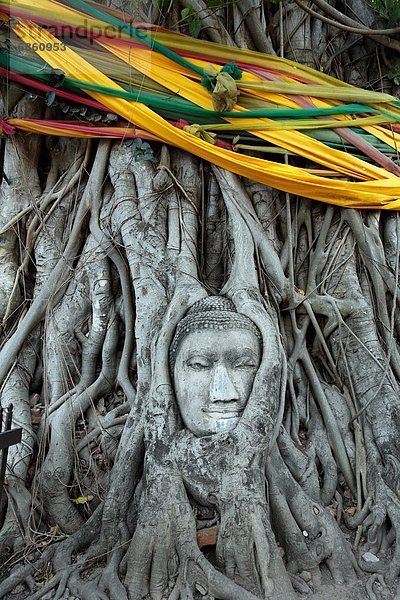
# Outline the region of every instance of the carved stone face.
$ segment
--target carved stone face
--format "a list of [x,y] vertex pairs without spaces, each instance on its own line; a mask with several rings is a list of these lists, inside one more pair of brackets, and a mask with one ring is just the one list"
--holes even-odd
[[201,330],[189,332],[183,340],[177,353],[173,376],[176,398],[184,424],[197,437],[234,430],[250,396],[255,375],[260,364],[261,354],[260,342],[252,331],[241,329],[228,329],[226,330]]

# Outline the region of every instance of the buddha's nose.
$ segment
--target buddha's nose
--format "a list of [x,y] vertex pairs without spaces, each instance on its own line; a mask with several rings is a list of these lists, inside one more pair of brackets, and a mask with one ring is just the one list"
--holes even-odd
[[213,402],[223,401],[224,402],[235,401],[239,400],[239,396],[237,391],[234,385],[229,376],[227,369],[222,365],[217,365],[215,370],[210,392],[211,400]]

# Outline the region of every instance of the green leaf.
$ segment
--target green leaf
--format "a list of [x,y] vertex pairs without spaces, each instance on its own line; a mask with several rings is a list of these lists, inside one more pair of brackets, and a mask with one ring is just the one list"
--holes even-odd
[[399,21],[400,17],[400,5],[396,5],[389,11],[388,18],[388,26],[391,27],[395,26],[398,21]]
[[203,26],[202,21],[199,17],[195,17],[190,21],[189,26],[189,32],[192,37],[197,38],[200,33]]
[[181,18],[186,21],[190,20],[193,15],[195,11],[194,11],[193,7],[190,6],[183,9],[182,8],[181,14]]
[[168,7],[170,0],[152,0],[152,5],[157,8],[162,9]]
[[206,4],[206,8],[209,9],[216,9],[220,8],[222,4],[221,0],[208,0]]
[[85,496],[71,499],[72,502],[76,504],[84,504],[92,500],[93,498],[92,494],[87,496]]
[[370,4],[379,15],[387,19],[389,28],[395,26],[400,19],[400,7],[399,0],[370,0]]
[[393,81],[395,85],[400,85],[400,69],[399,67],[395,67],[389,71],[387,75],[389,79]]

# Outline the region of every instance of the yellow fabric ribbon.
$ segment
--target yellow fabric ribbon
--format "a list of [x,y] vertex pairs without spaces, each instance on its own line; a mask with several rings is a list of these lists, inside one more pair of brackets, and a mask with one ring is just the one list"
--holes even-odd
[[[289,152],[301,155],[312,161],[323,165],[330,170],[336,170],[352,178],[365,179],[385,178],[394,177],[391,173],[380,167],[368,163],[356,157],[328,147],[321,142],[297,131],[260,131],[251,127],[264,123],[273,124],[274,120],[265,118],[259,119],[246,119],[246,110],[237,104],[234,109],[243,113],[243,119],[224,119],[235,124],[238,128],[243,129],[268,142],[284,148]],[[199,82],[194,81],[184,74],[183,69],[165,57],[154,54],[146,49],[135,48],[134,54],[130,49],[114,43],[110,40],[104,41],[99,39],[98,43],[144,75],[165,86],[173,93],[193,102],[205,109],[212,109],[213,105],[208,92]],[[258,78],[251,74],[244,73],[241,81],[246,80],[253,81]],[[208,63],[193,59],[194,64],[207,68]],[[266,92],[258,92],[268,97]]]
[[[365,162],[322,146],[327,157],[336,157],[330,162],[337,163],[343,169],[345,158],[352,166],[353,176],[366,180],[357,182],[329,179],[308,173],[299,168],[233,152],[209,143],[170,124],[140,102],[133,102],[96,92],[87,91],[89,95],[99,101],[108,109],[156,136],[162,141],[176,146],[237,174],[284,191],[345,207],[379,209],[400,209],[400,178],[393,175],[382,168],[372,166]],[[67,47],[65,51],[37,50],[38,54],[52,67],[63,70],[67,76],[116,89],[121,90],[120,86],[78,55],[75,51]],[[35,43],[40,47],[46,47],[46,43],[53,44],[58,41],[52,34],[29,21],[18,19],[18,25],[12,26],[20,38],[31,45]],[[285,137],[296,134],[302,136],[296,132],[286,132]],[[268,137],[273,137],[274,133],[268,133]],[[164,74],[164,84],[168,84]]]

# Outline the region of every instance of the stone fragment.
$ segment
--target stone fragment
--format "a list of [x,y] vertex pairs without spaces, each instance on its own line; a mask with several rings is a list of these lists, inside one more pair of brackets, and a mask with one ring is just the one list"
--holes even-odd
[[379,558],[377,556],[370,552],[367,552],[363,554],[362,557],[365,562],[379,562]]

